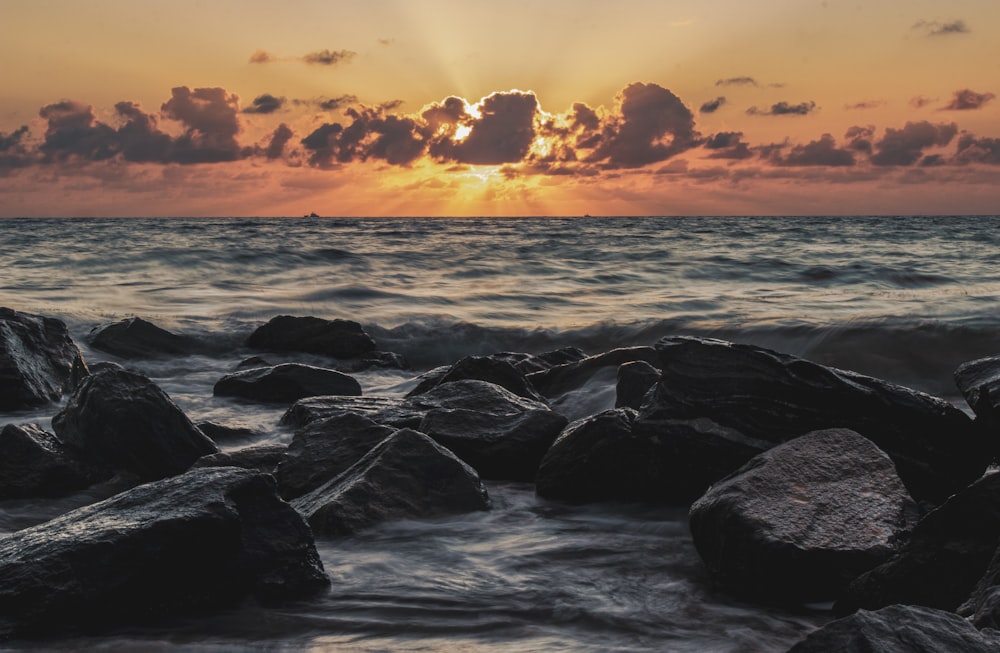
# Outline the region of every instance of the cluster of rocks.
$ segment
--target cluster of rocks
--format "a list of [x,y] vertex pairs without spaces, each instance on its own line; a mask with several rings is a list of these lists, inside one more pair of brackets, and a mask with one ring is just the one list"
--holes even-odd
[[[650,347],[623,348],[589,357],[574,347],[538,355],[507,353],[468,358],[423,374],[406,397],[368,396],[350,373],[372,366],[405,367],[402,357],[382,351],[357,322],[279,316],[253,332],[245,346],[271,356],[303,351],[332,361],[325,367],[252,358],[214,385],[217,396],[289,405],[280,421],[293,431],[292,441],[221,452],[214,441],[230,432],[222,425],[194,424],[151,380],[115,364],[86,365],[61,322],[0,309],[0,376],[7,411],[69,397],[47,433],[34,425],[7,425],[0,436],[0,497],[53,496],[113,477],[131,479],[132,490],[0,540],[0,632],[23,637],[52,626],[93,629],[116,619],[133,622],[253,596],[263,601],[304,595],[327,583],[312,537],[339,537],[390,519],[431,517],[490,508],[483,479],[532,481],[541,497],[576,503],[622,500],[689,506],[693,544],[718,583],[740,597],[780,605],[831,601],[840,619],[812,634],[792,650],[996,650],[1000,609],[1000,475],[986,471],[997,458],[1000,430],[1000,356],[964,364],[954,376],[976,419],[943,400],[883,381],[752,346],[694,337],[666,337]],[[90,346],[125,358],[197,352],[199,344],[134,318],[94,331]],[[567,415],[563,400],[609,374],[617,375],[615,408],[587,415]]]

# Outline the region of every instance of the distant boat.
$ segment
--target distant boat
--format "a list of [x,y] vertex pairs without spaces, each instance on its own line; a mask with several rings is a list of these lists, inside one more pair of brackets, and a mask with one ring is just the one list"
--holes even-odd
[[302,216],[304,217],[302,218],[317,218],[322,217],[317,214],[318,213],[312,212],[310,214]]

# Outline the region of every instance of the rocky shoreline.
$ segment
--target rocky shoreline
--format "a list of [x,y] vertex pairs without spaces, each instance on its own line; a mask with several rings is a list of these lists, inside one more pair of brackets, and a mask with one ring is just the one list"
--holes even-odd
[[[574,348],[539,354],[505,353],[463,359],[423,374],[406,398],[365,395],[352,374],[370,367],[406,368],[402,356],[381,350],[358,322],[279,315],[249,335],[244,347],[258,353],[215,383],[215,395],[288,407],[280,421],[295,433],[288,446],[271,444],[221,453],[216,442],[232,430],[226,424],[194,424],[153,381],[127,368],[128,361],[199,352],[205,345],[135,317],[93,330],[88,344],[123,361],[88,366],[60,320],[0,308],[0,404],[8,412],[62,401],[50,433],[33,424],[7,424],[0,433],[0,499],[57,496],[101,483],[117,492],[109,498],[0,539],[0,636],[11,639],[54,637],[218,609],[249,599],[269,604],[309,596],[328,584],[313,538],[340,538],[380,522],[490,509],[485,480],[533,481],[539,496],[571,503],[619,500],[688,507],[694,545],[712,576],[733,595],[773,606],[833,601],[838,619],[805,638],[791,650],[994,650],[1000,642],[1000,475],[992,473],[1000,437],[1000,356],[969,362],[957,369],[954,380],[974,412],[974,419],[944,400],[883,381],[753,346],[682,336],[590,356]],[[584,390],[592,377],[617,374],[616,408],[589,415],[563,414],[559,398]],[[291,360],[300,351],[330,360],[322,367]]]

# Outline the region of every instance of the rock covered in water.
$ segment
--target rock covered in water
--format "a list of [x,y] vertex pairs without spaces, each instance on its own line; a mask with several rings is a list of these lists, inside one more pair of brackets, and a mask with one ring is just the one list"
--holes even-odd
[[980,632],[967,621],[950,612],[910,605],[894,605],[875,611],[861,611],[851,616],[834,621],[811,633],[789,649],[788,653],[942,653],[946,652],[979,653],[993,653],[1000,648],[1000,639],[995,632]]
[[896,603],[912,604],[953,611],[966,601],[986,572],[1000,540],[1000,474],[994,473],[984,477],[924,516],[911,531],[898,550],[888,561],[861,575],[850,584],[835,605],[835,613],[843,615],[858,609],[876,609]]
[[379,424],[364,416],[352,413],[344,413],[311,423],[295,432],[291,442],[275,470],[279,491],[287,501],[312,491],[343,472],[396,430],[392,427]]
[[209,421],[201,421],[195,424],[198,429],[216,443],[233,443],[253,441],[261,438],[265,435],[263,432],[255,429],[243,426],[235,426]]
[[279,443],[272,444],[262,444],[235,450],[206,455],[198,459],[191,468],[216,467],[237,467],[271,474],[284,456],[287,446]]
[[188,614],[235,605],[247,595],[269,601],[301,597],[329,584],[309,529],[300,516],[277,496],[272,477],[230,467],[193,470],[181,476],[143,485],[95,504],[72,511],[48,522],[0,538],[0,632],[6,636],[29,637],[72,631],[98,631],[114,625],[138,624],[178,613]]
[[410,429],[401,429],[389,436],[343,473],[315,490],[292,501],[292,505],[305,516],[315,533],[332,536],[349,534],[387,520],[423,518],[489,509],[490,505],[486,489],[473,469],[424,434]]
[[359,396],[363,393],[360,384],[352,377],[334,370],[294,363],[287,363],[269,367],[246,369],[225,376],[216,383],[212,393],[217,396],[236,397],[255,401],[276,403],[291,402],[307,397],[336,395],[343,396]]
[[84,463],[64,446],[55,436],[35,424],[7,424],[0,431],[0,499],[36,497],[59,497],[87,487],[110,476],[110,472]]
[[53,427],[59,439],[82,457],[102,465],[131,472],[148,481],[179,474],[187,470],[201,456],[218,452],[216,445],[198,429],[166,394],[146,377],[109,363],[99,368],[77,387],[64,408],[53,417]]
[[70,337],[65,323],[54,318],[18,312],[8,308],[0,307],[0,411],[15,411],[42,405],[57,400],[65,393],[70,391],[87,373],[86,365],[78,348]]
[[740,594],[783,603],[834,599],[849,581],[886,560],[895,551],[898,536],[914,524],[918,510],[899,479],[891,459],[868,440],[848,429],[833,429],[808,433],[756,456],[735,473],[712,486],[690,509],[690,527],[695,547],[712,573]]
[[645,361],[639,360],[622,364],[618,369],[617,375],[616,398],[616,408],[625,407],[639,409],[645,396],[660,378],[660,371],[652,365]]
[[677,460],[693,471],[691,483],[709,485],[715,478],[697,478],[697,468],[714,463],[701,455],[702,443],[674,437],[675,431],[694,420],[708,419],[750,441],[765,442],[765,448],[817,429],[848,427],[872,441],[892,458],[904,483],[915,499],[939,502],[981,476],[990,457],[987,440],[977,433],[966,415],[946,401],[873,378],[831,368],[758,347],[693,337],[668,337],[655,345],[662,377],[641,408],[635,432],[667,441]]
[[376,349],[376,343],[360,324],[354,321],[339,319],[330,320],[314,317],[299,317],[283,315],[275,317],[255,330],[247,340],[247,346],[257,350],[277,352],[293,351],[319,354],[343,359],[358,358]]
[[96,327],[90,333],[90,343],[93,348],[122,358],[131,359],[158,358],[168,356],[195,354],[201,349],[196,341],[190,338],[179,336],[139,317],[132,317],[109,324]]
[[372,396],[349,397],[345,396],[321,396],[307,398],[296,401],[282,416],[280,420],[281,425],[296,428],[301,428],[322,420],[345,414],[353,414],[365,416],[378,423],[394,426],[398,428],[418,426],[425,412],[414,408],[407,400],[392,397]]
[[519,396],[542,403],[547,403],[527,379],[524,374],[508,361],[488,356],[469,356],[458,361],[439,375],[428,376],[426,382],[420,384],[406,396],[410,397],[425,393],[434,387],[454,381],[473,379],[491,382]]

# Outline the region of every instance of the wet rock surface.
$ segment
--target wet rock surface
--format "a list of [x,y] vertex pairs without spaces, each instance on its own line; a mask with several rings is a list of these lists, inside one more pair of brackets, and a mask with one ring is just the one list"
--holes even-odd
[[126,359],[160,358],[169,356],[188,355],[204,351],[205,347],[192,338],[177,335],[139,317],[133,317],[97,327],[90,332],[90,344],[93,348]]
[[287,449],[286,445],[280,444],[261,444],[231,451],[225,451],[200,457],[191,468],[216,467],[237,467],[271,474],[282,459]]
[[359,382],[352,377],[334,370],[293,363],[286,363],[270,367],[245,369],[225,376],[214,385],[213,392],[216,396],[235,397],[253,401],[275,403],[288,403],[307,397],[336,395],[341,396],[359,396],[363,393]]
[[0,307],[0,391],[0,411],[12,411],[39,406],[57,400],[72,389],[87,373],[87,368],[79,349],[71,338],[64,322],[54,318],[18,312],[8,308]]
[[336,358],[359,358],[376,349],[375,342],[359,323],[349,320],[338,319],[330,320],[314,317],[299,317],[284,315],[275,317],[255,330],[247,340],[247,346],[256,350],[278,352],[293,351],[320,354]]
[[64,446],[55,435],[44,430],[36,424],[7,425],[0,429],[0,499],[32,497],[58,497],[89,486],[110,476],[110,470],[86,464]]

